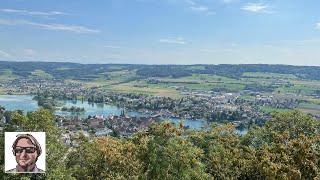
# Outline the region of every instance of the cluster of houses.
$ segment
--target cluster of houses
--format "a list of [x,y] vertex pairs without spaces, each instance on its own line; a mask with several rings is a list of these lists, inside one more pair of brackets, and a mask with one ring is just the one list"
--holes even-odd
[[[157,121],[161,118],[170,118],[205,119],[209,121],[215,121],[226,120],[237,124],[253,122],[269,118],[268,114],[261,111],[258,107],[263,106],[268,106],[276,108],[282,108],[291,109],[296,108],[299,104],[299,97],[294,94],[287,94],[281,97],[276,94],[270,94],[268,95],[250,90],[244,90],[236,93],[209,91],[211,90],[190,90],[180,86],[172,87],[180,91],[183,98],[179,99],[172,99],[167,97],[149,96],[129,94],[128,95],[116,94],[109,94],[97,88],[85,88],[82,83],[70,82],[65,82],[60,80],[50,79],[28,79],[21,78],[0,83],[0,87],[5,88],[7,93],[16,93],[33,94],[40,91],[43,92],[47,91],[52,96],[71,98],[81,96],[93,102],[116,103],[116,105],[143,112],[143,114],[147,114],[146,117],[129,117],[122,113],[121,115],[97,116],[90,117],[83,119],[76,117],[57,117],[57,124],[65,130],[64,141],[66,144],[73,145],[77,144],[72,139],[76,133],[80,131],[87,135],[94,136],[103,136],[113,134],[117,134],[121,136],[128,136],[133,133],[142,130],[146,130],[150,124]],[[154,84],[159,83],[160,80],[152,78],[147,81]],[[245,96],[252,97],[248,99],[243,98]],[[4,120],[1,118],[0,123]]]
[[115,135],[123,137],[127,137],[134,133],[138,131],[146,131],[149,125],[159,120],[158,118],[154,117],[130,117],[124,114],[124,110],[119,116],[111,114],[107,117],[101,116],[95,115],[97,116],[90,117],[83,119],[76,117],[69,118],[61,116],[56,116],[56,122],[59,127],[65,130],[65,133],[63,134],[62,141],[66,144],[70,146],[77,146],[77,142],[75,137],[78,136],[79,132],[87,136],[94,137],[113,135]]
[[40,91],[45,91],[54,92],[56,91],[68,93],[81,94],[85,89],[81,83],[70,82],[66,82],[61,80],[54,79],[32,78],[33,79],[23,78],[13,79],[15,80],[5,81],[1,81],[0,86],[1,88],[5,89],[6,93],[9,94],[33,94]]
[[123,115],[118,116],[112,115],[107,118],[109,124],[115,132],[119,133],[119,135],[124,136],[129,136],[134,133],[138,131],[146,131],[149,125],[157,121],[159,119],[152,117],[140,117],[134,116],[136,117],[131,117],[121,114]]

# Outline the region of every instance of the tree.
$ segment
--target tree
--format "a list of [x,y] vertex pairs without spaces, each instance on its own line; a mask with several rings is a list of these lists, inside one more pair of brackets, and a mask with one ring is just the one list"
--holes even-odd
[[146,175],[148,179],[206,179],[210,177],[205,171],[205,167],[201,160],[203,156],[203,150],[195,146],[189,142],[182,136],[184,131],[182,126],[178,128],[171,124],[167,122],[158,125],[154,125],[149,128],[148,138],[146,144],[146,151],[144,154],[143,161],[145,164],[147,170]]
[[[49,111],[44,109],[40,109],[29,113],[25,116],[21,114],[16,112],[12,112],[12,120],[9,125],[5,127],[4,131],[22,131],[29,132],[27,131],[40,132],[46,132],[46,150],[47,154],[46,157],[47,165],[46,170],[46,174],[2,174],[3,179],[73,179],[70,173],[65,166],[65,159],[63,158],[67,152],[67,147],[60,142],[59,140],[61,133],[58,129],[54,124],[54,119],[53,114]],[[0,137],[0,144],[3,143],[3,137]],[[0,150],[1,154],[4,152]],[[3,163],[1,160],[1,166]]]
[[298,111],[293,111],[291,112],[287,112],[274,114],[274,117],[268,121],[265,126],[248,131],[250,132],[242,139],[242,144],[256,149],[256,157],[252,163],[251,176],[260,179],[268,178],[269,179],[312,179],[320,177],[320,149],[319,122],[304,114]]
[[73,176],[79,179],[137,179],[139,175],[143,174],[142,171],[142,163],[137,157],[137,149],[136,145],[131,142],[111,137],[104,137],[102,138],[97,138],[91,142],[85,139],[80,140],[80,146],[73,151],[69,154],[68,159],[67,165],[73,172]]
[[215,179],[243,179],[246,172],[250,171],[252,161],[255,157],[255,149],[241,145],[241,140],[238,134],[236,134],[236,130],[234,126],[230,124],[226,125],[214,125],[207,131],[192,132],[189,136],[189,140],[198,147],[204,150],[204,155],[202,159],[206,166],[206,172],[211,174]]

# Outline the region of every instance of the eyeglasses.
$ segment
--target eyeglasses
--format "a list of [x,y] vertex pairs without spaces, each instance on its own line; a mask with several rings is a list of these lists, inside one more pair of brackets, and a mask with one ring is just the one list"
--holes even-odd
[[24,149],[26,154],[27,153],[30,154],[35,152],[37,149],[34,147],[16,147],[14,150],[14,151],[17,155],[18,152],[19,154],[23,152]]

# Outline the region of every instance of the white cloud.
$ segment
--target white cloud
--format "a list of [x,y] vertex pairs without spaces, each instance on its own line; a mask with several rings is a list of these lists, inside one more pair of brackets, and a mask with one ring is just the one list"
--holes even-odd
[[200,49],[201,52],[210,53],[234,53],[241,52],[237,49],[229,48],[219,48],[215,49]]
[[212,15],[216,13],[212,11],[211,11],[208,6],[203,5],[199,4],[192,0],[188,0],[184,1],[189,5],[189,7],[192,11],[204,13],[207,15]]
[[183,38],[176,38],[172,39],[167,38],[163,39],[160,39],[159,42],[161,43],[176,44],[186,44],[186,43]]
[[207,6],[191,6],[190,8],[192,11],[204,13],[207,15],[212,15],[217,14],[215,12],[211,11],[210,10]]
[[36,16],[48,16],[63,15],[67,15],[67,13],[56,11],[43,12],[37,11],[20,10],[16,9],[0,9],[1,12],[15,14],[27,15]]
[[28,48],[29,49],[25,49],[24,48],[23,53],[28,56],[32,56],[36,55],[36,51],[32,49]]
[[8,53],[4,51],[0,50],[0,57],[4,57],[7,58],[12,56]]
[[239,0],[222,0],[223,3],[227,4],[237,2]]
[[320,31],[320,22],[316,23],[316,29],[319,29]]
[[190,0],[186,0],[187,3],[193,6],[197,4],[193,1],[191,0]]
[[218,51],[215,49],[200,49],[201,52],[210,53],[215,53]]
[[78,33],[96,33],[101,32],[98,30],[90,29],[86,27],[82,26],[71,25],[57,24],[50,24],[32,23],[27,23],[30,25],[36,26],[41,28],[51,30],[64,31],[68,31]]
[[209,10],[208,7],[204,6],[197,6],[195,7],[193,6],[189,8],[194,11],[208,11]]
[[82,26],[73,25],[57,24],[52,24],[46,23],[48,24],[43,23],[39,23],[31,21],[21,20],[14,20],[0,19],[0,25],[27,25],[43,29],[61,31],[67,31],[77,33],[98,33],[101,31],[93,29],[92,29]]
[[119,46],[107,45],[103,46],[106,48],[117,49],[122,48]]
[[241,8],[241,9],[246,11],[258,13],[263,12],[269,12],[265,10],[270,7],[269,6],[261,3],[249,3],[247,4]]

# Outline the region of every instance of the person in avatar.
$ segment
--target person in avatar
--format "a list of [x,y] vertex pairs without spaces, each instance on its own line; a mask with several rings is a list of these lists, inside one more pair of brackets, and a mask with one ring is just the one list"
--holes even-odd
[[19,134],[14,142],[12,146],[12,151],[15,157],[17,164],[16,168],[12,169],[6,172],[27,173],[43,173],[44,171],[38,168],[36,165],[38,158],[41,154],[42,150],[40,145],[36,139],[30,134]]

